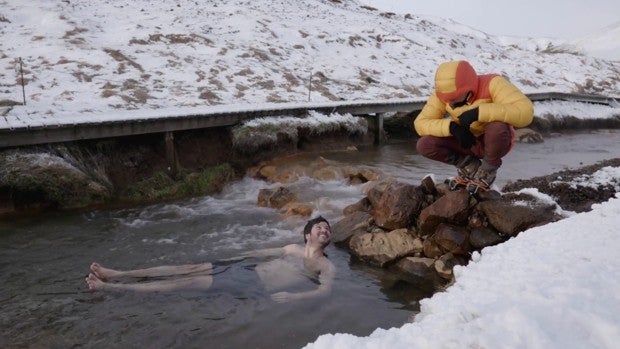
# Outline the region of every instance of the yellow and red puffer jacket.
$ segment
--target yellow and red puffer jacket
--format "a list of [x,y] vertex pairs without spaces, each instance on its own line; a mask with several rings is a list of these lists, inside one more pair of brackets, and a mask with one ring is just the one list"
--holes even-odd
[[[460,114],[468,110],[478,107],[479,113],[478,121],[471,125],[471,132],[477,136],[483,134],[486,123],[497,121],[505,122],[515,127],[524,127],[530,124],[533,118],[533,103],[518,88],[501,76],[496,74],[478,75],[470,64],[466,61],[449,61],[441,64],[436,71],[435,80],[435,90],[414,122],[415,131],[421,136],[430,135],[440,137],[450,136],[449,125],[451,121],[458,122]],[[473,92],[466,105],[452,109],[448,102],[466,95],[469,91]],[[447,112],[451,118],[445,118]]]

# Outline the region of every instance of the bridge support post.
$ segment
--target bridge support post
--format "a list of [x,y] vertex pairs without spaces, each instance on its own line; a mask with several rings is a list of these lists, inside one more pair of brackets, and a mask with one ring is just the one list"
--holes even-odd
[[384,129],[383,125],[384,119],[384,113],[376,113],[374,119],[374,133],[375,137],[374,144],[377,145],[381,144],[384,140]]
[[168,174],[175,179],[178,173],[178,164],[174,142],[174,133],[171,131],[169,131],[164,133],[166,159]]

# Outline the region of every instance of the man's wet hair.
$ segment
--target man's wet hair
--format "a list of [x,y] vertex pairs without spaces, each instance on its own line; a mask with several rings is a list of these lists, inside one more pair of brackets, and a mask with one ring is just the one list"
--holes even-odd
[[307,241],[306,234],[310,234],[311,231],[313,226],[319,223],[323,222],[327,223],[327,224],[331,231],[331,227],[328,221],[323,216],[319,216],[317,217],[309,220],[305,226],[303,231],[304,243],[308,242]]

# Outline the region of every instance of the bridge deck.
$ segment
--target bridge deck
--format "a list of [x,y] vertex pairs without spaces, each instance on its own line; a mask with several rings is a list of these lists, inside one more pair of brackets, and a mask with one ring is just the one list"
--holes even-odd
[[[259,117],[304,115],[307,111],[312,110],[324,113],[349,113],[355,115],[379,114],[389,112],[413,112],[421,110],[425,103],[425,99],[403,99],[399,100],[323,102],[317,103],[290,103],[251,105],[224,105],[183,110],[176,109],[168,111],[162,109],[146,111],[125,111],[110,115],[99,115],[88,120],[82,115],[59,118],[53,117],[4,116],[0,118],[0,148],[29,145],[114,137],[226,126],[234,125],[242,121]],[[613,99],[604,96],[557,93],[535,93],[527,96],[534,101],[553,100],[568,100],[591,103],[606,104],[616,103]]]

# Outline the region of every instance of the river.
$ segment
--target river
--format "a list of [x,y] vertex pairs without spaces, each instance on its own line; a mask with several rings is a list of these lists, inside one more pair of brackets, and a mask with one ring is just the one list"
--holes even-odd
[[[331,297],[280,305],[266,299],[190,291],[155,294],[88,292],[84,279],[93,260],[114,268],[128,269],[168,264],[198,263],[232,257],[246,250],[303,242],[301,231],[305,218],[286,218],[273,209],[257,207],[256,202],[259,189],[279,186],[255,179],[245,178],[228,186],[221,194],[168,203],[141,207],[73,212],[53,212],[15,219],[0,221],[0,268],[3,281],[0,291],[0,347],[89,348],[298,348],[324,333],[344,332],[359,335],[369,335],[374,329],[400,326],[419,311],[419,301],[433,293],[427,286],[398,283],[391,274],[352,260],[347,252],[331,245],[326,253],[338,269]],[[516,144],[515,148],[505,159],[497,181],[500,188],[508,181],[548,174],[568,167],[572,168],[620,156],[620,130],[603,130],[548,137],[542,144]],[[320,155],[344,165],[367,166],[415,185],[430,172],[438,180],[454,174],[453,168],[423,158],[415,153],[414,142],[401,141],[353,152],[334,152],[295,157],[295,161],[311,161]],[[333,223],[342,217],[342,208],[363,198],[362,185],[347,185],[343,180],[321,181],[303,178],[290,186],[302,201],[314,204],[314,215],[321,214]]]

